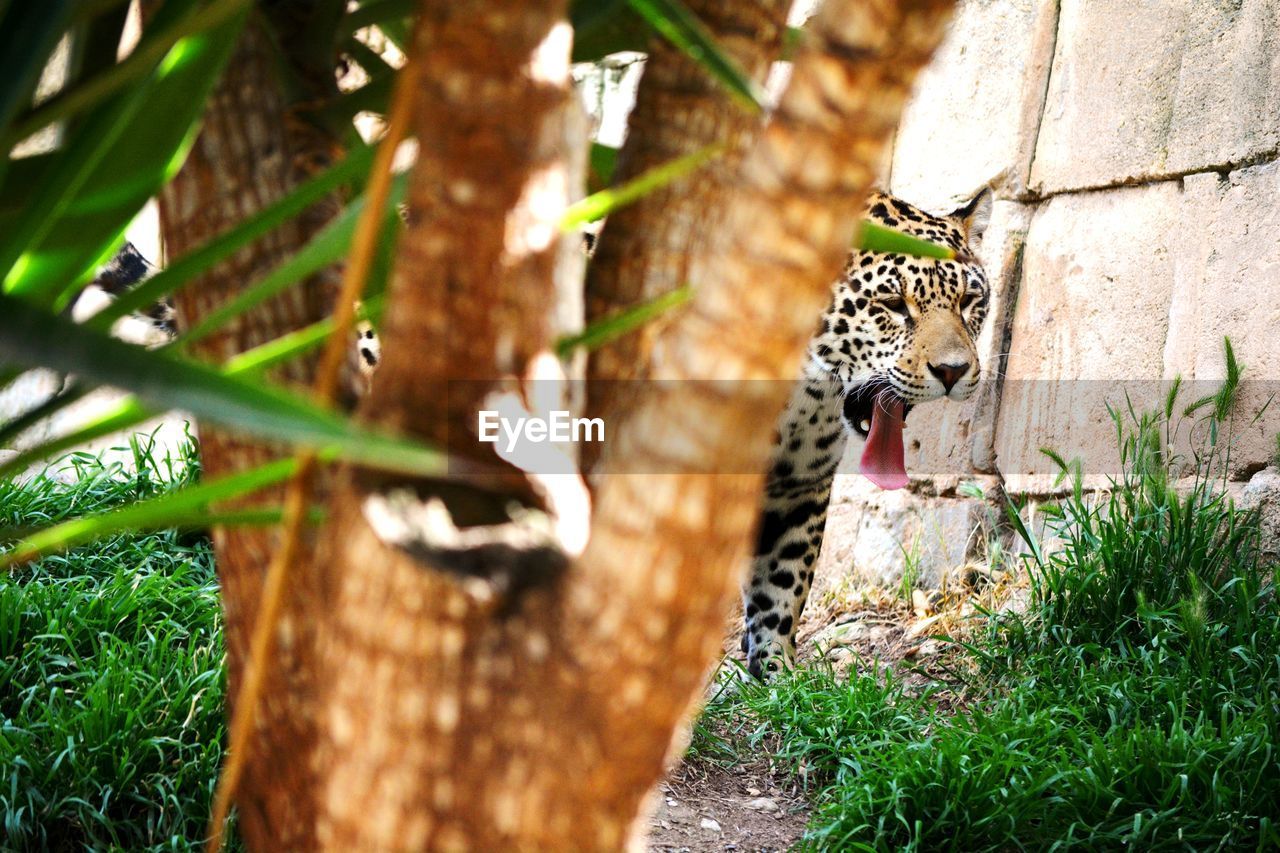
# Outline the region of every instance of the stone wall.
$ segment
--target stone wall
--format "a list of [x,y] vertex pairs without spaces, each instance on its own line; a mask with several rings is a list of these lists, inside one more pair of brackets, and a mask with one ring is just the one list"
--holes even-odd
[[913,411],[907,427],[908,467],[914,479],[906,494],[877,493],[852,472],[839,478],[823,560],[829,571],[854,569],[888,581],[901,571],[904,548],[917,556],[926,582],[933,582],[974,552],[990,509],[963,495],[979,488],[1044,495],[1054,489],[1051,465],[1039,451],[1044,445],[1083,459],[1098,477],[1116,471],[1115,435],[1104,402],[1123,405],[1127,393],[1139,407],[1160,400],[1174,375],[1200,381],[1183,396],[1188,402],[1224,375],[1223,336],[1229,336],[1246,371],[1231,474],[1248,496],[1265,491],[1277,474],[1261,470],[1275,456],[1280,402],[1250,422],[1280,381],[1280,0],[1197,2],[1193,0],[963,0],[949,37],[900,123],[888,176],[892,192],[929,209],[948,211],[987,182],[997,190],[993,224],[980,251],[994,282],[994,310],[981,347],[988,380],[974,402],[925,406]]

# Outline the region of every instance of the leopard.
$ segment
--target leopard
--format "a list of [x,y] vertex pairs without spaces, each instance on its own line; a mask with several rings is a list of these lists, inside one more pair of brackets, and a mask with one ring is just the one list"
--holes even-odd
[[992,214],[993,192],[985,187],[966,202],[946,215],[935,215],[881,190],[869,194],[863,219],[951,249],[954,258],[946,260],[872,251],[853,251],[831,289],[831,299],[809,343],[801,372],[777,421],[750,566],[742,587],[744,631],[741,644],[750,676],[766,681],[796,661],[796,632],[813,582],[824,535],[832,488],[842,457],[860,444],[860,473],[883,490],[908,486],[902,427],[912,407],[934,400],[968,400],[978,386],[981,371],[977,345],[991,298],[987,275],[976,254]]
[[[836,471],[850,443],[861,444],[860,473],[882,489],[899,489],[907,485],[902,427],[913,406],[941,399],[964,401],[973,395],[980,377],[977,341],[988,312],[990,289],[986,273],[976,254],[991,217],[994,193],[985,187],[963,205],[944,215],[933,214],[885,192],[875,190],[868,196],[863,219],[951,249],[952,258],[940,259],[870,251],[853,251],[836,281],[784,410],[778,418],[757,527],[754,555],[742,589],[744,630],[741,643],[750,676],[764,680],[796,660],[796,632],[816,573]],[[153,269],[128,245],[94,284],[112,296],[150,275]],[[355,371],[365,392],[381,360],[381,342],[373,327],[364,321],[354,331]],[[151,311],[167,336],[175,333],[170,305]]]
[[[93,278],[79,293],[64,313],[74,322],[83,323],[156,274],[160,270],[133,242],[126,240],[108,262],[97,268]],[[173,301],[166,297],[119,318],[112,325],[110,334],[118,340],[151,349],[167,346],[179,338],[179,322]],[[372,379],[381,359],[381,342],[371,321],[360,315],[354,325],[341,380],[341,401],[349,408],[359,399],[368,394]]]
[[[126,241],[111,259],[96,270],[94,277],[80,292],[64,313],[77,323],[83,323],[119,298],[157,273],[159,269],[132,242]],[[171,300],[162,299],[116,320],[111,329],[112,336],[129,343],[149,348],[161,347],[170,342],[177,333],[176,314]]]

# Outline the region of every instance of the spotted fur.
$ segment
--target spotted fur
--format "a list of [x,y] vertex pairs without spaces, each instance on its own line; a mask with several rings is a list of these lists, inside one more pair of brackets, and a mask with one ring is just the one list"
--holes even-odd
[[[126,242],[111,261],[99,268],[92,282],[83,289],[70,307],[70,316],[75,322],[82,323],[105,308],[121,295],[155,274],[156,269],[131,242]],[[158,347],[173,339],[176,331],[175,312],[169,300],[162,300],[141,311],[121,317],[112,324],[112,334],[119,339],[147,347]]]
[[[131,242],[126,242],[111,261],[99,268],[92,282],[83,289],[68,311],[73,321],[82,323],[108,306],[120,296],[154,275],[157,270]],[[171,302],[165,298],[137,312],[120,318],[112,325],[112,335],[127,342],[149,347],[161,346],[173,340],[177,333],[176,313]],[[366,392],[381,356],[380,341],[371,323],[360,318],[355,325],[354,344],[349,351],[349,362],[343,384],[345,397],[350,404]]]
[[875,193],[868,202],[867,219],[955,249],[959,259],[946,261],[865,252],[852,254],[840,279],[833,286],[833,298],[809,347],[809,357],[779,422],[750,575],[744,587],[745,634],[742,642],[750,673],[760,678],[794,661],[796,629],[808,596],[823,538],[833,477],[849,441],[864,442],[873,401],[893,394],[909,406],[945,397],[961,401],[971,395],[978,381],[979,367],[975,342],[987,312],[989,289],[984,269],[971,257],[991,211],[991,193],[985,190],[969,203],[947,216],[934,216],[891,196]]

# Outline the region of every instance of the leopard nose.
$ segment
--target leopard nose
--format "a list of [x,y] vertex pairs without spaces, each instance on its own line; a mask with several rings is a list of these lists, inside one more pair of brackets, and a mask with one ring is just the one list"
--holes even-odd
[[928,369],[943,385],[948,394],[970,369],[970,363],[966,362],[958,363],[928,364]]

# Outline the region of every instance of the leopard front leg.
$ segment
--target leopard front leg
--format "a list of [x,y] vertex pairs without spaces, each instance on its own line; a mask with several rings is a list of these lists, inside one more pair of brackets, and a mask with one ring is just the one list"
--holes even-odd
[[771,468],[768,475],[751,572],[744,587],[745,632],[743,643],[750,673],[759,679],[795,661],[795,632],[811,586],[822,542],[833,478],[848,437],[841,416],[843,396],[840,387],[825,374],[810,368],[798,383],[780,419]]
[[830,493],[830,480],[820,489],[767,497],[761,521],[756,554],[752,562],[750,578],[744,588],[745,632],[743,645],[748,659],[748,670],[755,678],[763,678],[795,662],[795,634],[811,587],[818,555],[821,549]]

